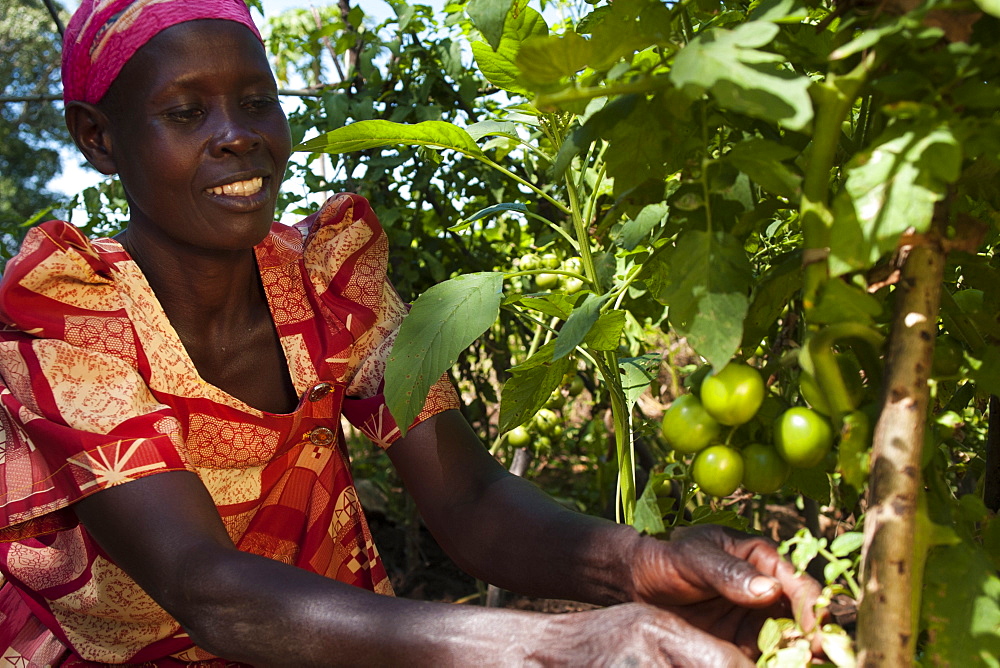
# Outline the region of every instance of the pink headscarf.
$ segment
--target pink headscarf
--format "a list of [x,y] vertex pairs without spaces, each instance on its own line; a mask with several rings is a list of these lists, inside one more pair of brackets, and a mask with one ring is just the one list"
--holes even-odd
[[63,96],[65,102],[80,101],[91,103],[99,102],[127,62],[139,48],[160,32],[178,23],[201,19],[223,19],[238,22],[248,27],[260,40],[260,35],[243,0],[83,0],[67,26],[63,42],[62,62]]

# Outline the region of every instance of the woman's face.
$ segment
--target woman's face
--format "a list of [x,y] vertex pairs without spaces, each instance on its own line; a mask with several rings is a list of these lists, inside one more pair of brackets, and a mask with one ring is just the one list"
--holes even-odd
[[244,25],[222,20],[202,20],[178,24],[156,35],[131,58],[100,105],[109,115],[113,160],[130,202],[129,239],[214,250],[233,250],[250,248],[265,237],[272,223],[277,194],[289,154],[291,141],[287,122],[278,100],[276,85],[260,41]]

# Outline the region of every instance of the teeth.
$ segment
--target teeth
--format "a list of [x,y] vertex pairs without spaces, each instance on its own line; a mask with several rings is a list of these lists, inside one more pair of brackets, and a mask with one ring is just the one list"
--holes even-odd
[[249,196],[257,193],[262,189],[263,181],[263,177],[257,177],[252,179],[232,183],[217,187],[209,188],[208,191],[213,194],[218,195],[243,196]]

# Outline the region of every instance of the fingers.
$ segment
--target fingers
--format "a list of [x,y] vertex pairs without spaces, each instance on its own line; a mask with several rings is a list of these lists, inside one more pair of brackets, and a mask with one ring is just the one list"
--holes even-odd
[[808,574],[799,574],[790,562],[781,557],[773,546],[766,541],[753,545],[746,559],[763,573],[775,579],[779,584],[791,607],[793,615],[805,631],[813,630],[817,622],[815,610],[816,603],[822,591],[822,586]]
[[720,596],[740,606],[759,608],[774,604],[780,599],[783,591],[781,580],[777,576],[777,565],[766,557],[770,551],[779,562],[780,557],[771,545],[764,540],[733,532],[726,532],[717,527],[696,527],[676,532],[676,537],[672,544],[676,552],[672,557],[678,561],[677,570],[693,584],[697,583],[707,593]]
[[[748,668],[754,665],[737,647],[691,625],[676,614],[644,604],[623,604],[598,611],[561,616],[556,622],[560,625],[567,623],[573,627],[570,636],[555,635],[571,641],[574,651],[581,652],[572,657],[573,661],[587,666],[629,665],[710,666]],[[569,656],[560,650],[559,660],[564,663]],[[552,651],[556,647],[549,642],[547,649]],[[534,658],[546,658],[536,654]]]

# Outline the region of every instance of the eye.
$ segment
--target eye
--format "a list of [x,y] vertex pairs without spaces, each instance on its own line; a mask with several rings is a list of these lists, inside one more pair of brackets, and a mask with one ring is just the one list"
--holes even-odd
[[189,123],[200,119],[204,114],[203,110],[197,107],[183,107],[165,112],[164,116],[170,121],[180,123]]
[[277,96],[267,95],[249,97],[244,103],[245,108],[251,111],[262,112],[269,110],[278,104],[278,100]]

